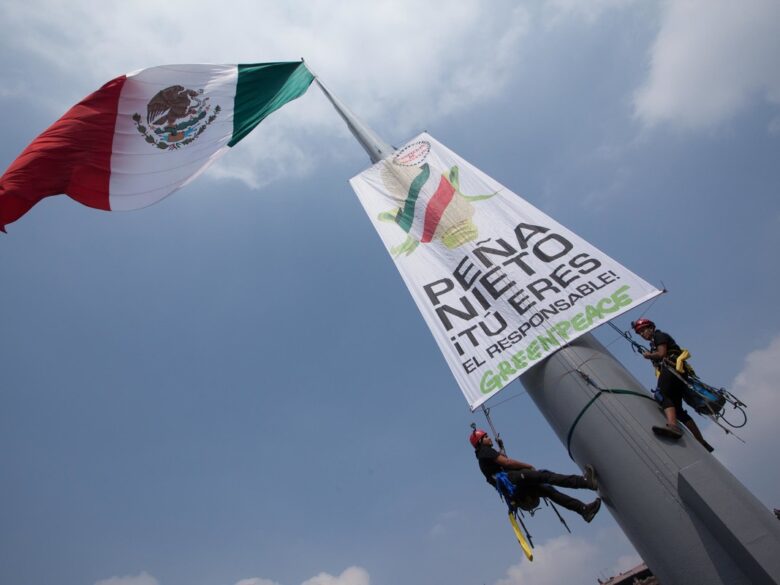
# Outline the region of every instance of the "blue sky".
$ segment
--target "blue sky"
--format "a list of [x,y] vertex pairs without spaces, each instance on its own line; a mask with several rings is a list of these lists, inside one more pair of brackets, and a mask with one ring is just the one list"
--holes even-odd
[[[36,585],[196,585],[589,584],[639,560],[606,510],[589,526],[569,516],[574,535],[566,535],[552,514],[540,513],[532,522],[537,561],[525,563],[506,523],[503,506],[479,474],[467,438],[472,415],[384,248],[346,182],[369,162],[316,87],[274,115],[195,183],[153,207],[130,213],[104,213],[57,196],[41,203],[0,237],[2,332],[0,344],[0,582]],[[692,350],[697,370],[714,383],[731,386],[751,407],[745,445],[700,421],[719,458],[768,506],[780,507],[775,386],[780,372],[780,315],[776,308],[780,235],[780,70],[780,8],[772,0],[659,2],[542,0],[531,2],[168,3],[2,2],[0,50],[1,165],[4,169],[32,139],[74,103],[117,74],[163,63],[305,60],[327,85],[387,141],[398,145],[423,130],[649,281],[670,289],[645,313]],[[493,417],[512,456],[555,471],[576,472],[576,467],[517,382],[493,400]],[[595,333],[648,387],[653,373],[610,330]]]

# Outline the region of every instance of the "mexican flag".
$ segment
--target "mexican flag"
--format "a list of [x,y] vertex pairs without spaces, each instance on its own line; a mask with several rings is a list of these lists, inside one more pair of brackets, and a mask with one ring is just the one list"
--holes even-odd
[[241,140],[269,114],[305,93],[314,78],[302,61],[236,65],[169,65],[140,70],[112,80],[74,106],[30,144],[0,178],[0,230],[23,215],[40,200],[50,195],[65,194],[85,205],[102,210],[134,210],[153,204],[190,182],[226,151]]

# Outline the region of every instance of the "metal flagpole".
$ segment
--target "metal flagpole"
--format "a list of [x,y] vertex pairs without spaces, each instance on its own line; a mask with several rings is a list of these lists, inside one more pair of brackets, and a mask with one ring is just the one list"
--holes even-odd
[[354,115],[349,108],[345,105],[328,90],[317,76],[313,74],[317,84],[331,103],[347,125],[350,131],[367,153],[372,163],[376,163],[380,161],[393,153],[395,149],[384,142],[367,126]]
[[[597,471],[602,499],[645,562],[663,585],[780,585],[780,522],[727,470],[691,436],[687,434],[676,443],[655,437],[650,428],[664,420],[656,404],[647,399],[646,389],[589,333],[554,353],[520,377],[521,382],[580,468],[590,463]],[[318,84],[374,164],[394,151],[324,87],[315,75]]]

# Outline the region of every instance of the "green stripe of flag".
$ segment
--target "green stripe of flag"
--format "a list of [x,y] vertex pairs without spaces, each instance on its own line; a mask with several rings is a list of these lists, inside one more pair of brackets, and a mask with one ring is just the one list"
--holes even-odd
[[411,184],[402,212],[397,215],[396,222],[402,229],[408,233],[411,229],[414,217],[416,204],[420,191],[430,176],[430,169],[427,162],[421,167],[421,171]]
[[234,106],[233,135],[227,146],[232,147],[241,140],[267,116],[285,104],[301,96],[308,88],[314,78],[302,61],[238,65],[238,78]]

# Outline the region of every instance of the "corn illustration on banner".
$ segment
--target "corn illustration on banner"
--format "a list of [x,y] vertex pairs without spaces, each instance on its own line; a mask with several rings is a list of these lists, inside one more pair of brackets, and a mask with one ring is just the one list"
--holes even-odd
[[570,341],[662,292],[434,140],[425,132],[383,160],[349,181],[392,257],[467,400],[472,411],[522,373]]

